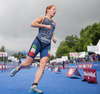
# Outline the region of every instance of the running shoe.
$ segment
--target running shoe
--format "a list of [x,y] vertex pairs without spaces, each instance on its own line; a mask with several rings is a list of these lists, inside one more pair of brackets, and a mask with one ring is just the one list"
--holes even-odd
[[10,76],[12,77],[18,72],[17,68],[19,67],[17,67],[10,72]]
[[31,93],[42,94],[43,94],[43,91],[37,88],[39,87],[35,86],[31,88],[30,91]]

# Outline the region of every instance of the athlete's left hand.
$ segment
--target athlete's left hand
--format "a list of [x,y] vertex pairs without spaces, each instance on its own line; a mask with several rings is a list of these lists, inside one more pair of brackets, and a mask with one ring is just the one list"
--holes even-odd
[[56,43],[58,41],[54,38],[52,38],[53,42]]

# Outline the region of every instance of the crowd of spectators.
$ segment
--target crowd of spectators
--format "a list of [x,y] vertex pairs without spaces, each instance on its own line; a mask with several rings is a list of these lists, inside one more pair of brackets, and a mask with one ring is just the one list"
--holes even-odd
[[71,64],[75,63],[88,62],[96,62],[100,61],[100,55],[98,54],[90,54],[92,55],[87,55],[83,58],[79,58],[78,56],[78,58],[72,57],[68,60],[67,59],[67,64],[71,63]]

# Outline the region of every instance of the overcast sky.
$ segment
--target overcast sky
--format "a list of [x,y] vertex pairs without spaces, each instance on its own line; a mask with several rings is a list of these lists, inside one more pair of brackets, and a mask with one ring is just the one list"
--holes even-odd
[[57,39],[57,43],[55,45],[52,41],[51,54],[53,54],[54,55],[61,41],[65,39],[65,37],[73,34],[79,36],[79,34],[82,28],[84,28],[89,25],[91,25],[95,22],[100,22],[100,0],[0,0],[0,48],[3,44],[4,45],[7,51],[10,52],[24,51],[28,51],[31,45],[31,44],[38,33],[38,29],[34,28],[30,26],[31,22],[35,20],[37,17],[41,15],[45,15],[45,9],[47,5],[53,4],[56,6],[57,10],[57,12],[54,18],[53,19],[56,23],[56,28],[54,34],[55,38]]

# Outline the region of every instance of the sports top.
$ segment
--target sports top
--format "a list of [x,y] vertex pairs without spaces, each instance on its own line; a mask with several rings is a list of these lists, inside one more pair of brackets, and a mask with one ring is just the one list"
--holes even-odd
[[54,31],[55,29],[55,24],[53,20],[49,20],[49,19],[45,17],[43,22],[41,23],[47,25],[51,25],[52,29],[51,27],[51,30],[47,28],[43,27],[41,27],[39,28],[39,32],[37,36],[39,40],[40,40],[42,44],[50,44],[51,43],[51,39]]

